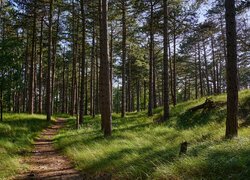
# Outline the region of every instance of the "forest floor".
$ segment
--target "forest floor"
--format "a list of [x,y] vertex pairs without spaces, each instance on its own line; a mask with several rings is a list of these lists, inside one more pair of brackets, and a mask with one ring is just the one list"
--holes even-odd
[[[209,97],[217,105],[210,109],[201,109],[190,112],[190,109],[205,102],[206,98],[203,98],[180,103],[175,107],[171,106],[170,119],[166,122],[161,124],[155,123],[163,114],[162,106],[154,110],[154,116],[148,118],[147,111],[127,113],[125,118],[121,118],[119,114],[113,114],[113,130],[112,137],[104,138],[100,128],[100,115],[93,118],[89,116],[85,117],[84,123],[79,130],[75,130],[75,117],[69,118],[64,129],[59,132],[55,139],[55,146],[72,160],[79,171],[95,174],[102,172],[111,173],[113,179],[249,179],[250,175],[250,96],[250,90],[239,91],[239,136],[231,140],[225,139],[226,102],[226,94]],[[179,156],[180,144],[185,141],[188,141],[187,153],[183,155]]]
[[[127,113],[125,118],[121,118],[119,114],[113,114],[113,130],[112,137],[104,138],[100,126],[100,116],[98,115],[94,118],[86,115],[84,123],[80,129],[76,130],[75,117],[64,116],[65,123],[61,120],[54,124],[55,120],[51,123],[47,122],[45,115],[11,114],[4,114],[4,121],[0,123],[0,179],[12,179],[22,172],[27,172],[18,177],[30,179],[40,179],[37,177],[44,177],[54,179],[59,178],[62,174],[78,176],[81,172],[82,177],[93,177],[96,179],[110,179],[112,174],[112,179],[250,179],[250,90],[239,91],[239,136],[231,140],[225,140],[226,98],[225,94],[210,97],[217,105],[216,107],[208,110],[201,109],[194,111],[188,110],[205,102],[206,98],[203,98],[180,103],[175,107],[171,106],[170,118],[167,122],[161,124],[155,123],[163,114],[162,107],[156,108],[152,117],[147,117],[147,111]],[[187,153],[179,157],[180,144],[185,141],[189,142],[188,143]],[[59,115],[55,117],[63,117],[63,115]]]
[[34,143],[34,148],[32,151],[30,156],[28,156],[24,159],[24,163],[28,164],[29,168],[27,172],[15,177],[15,179],[48,179],[79,180],[83,178],[79,171],[75,170],[69,160],[64,156],[59,153],[53,146],[53,137],[57,134],[58,130],[63,127],[65,121],[62,119],[58,119],[51,126],[47,128],[35,139]]

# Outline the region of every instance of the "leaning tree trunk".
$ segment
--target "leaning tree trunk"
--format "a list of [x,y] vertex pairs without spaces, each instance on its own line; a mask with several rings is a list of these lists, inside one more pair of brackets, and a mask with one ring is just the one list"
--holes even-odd
[[237,119],[238,107],[238,85],[237,64],[237,45],[236,34],[235,5],[235,0],[226,0],[225,2],[226,14],[226,27],[227,49],[227,61],[226,65],[227,85],[227,109],[226,130],[226,138],[231,138],[238,135],[238,123]]

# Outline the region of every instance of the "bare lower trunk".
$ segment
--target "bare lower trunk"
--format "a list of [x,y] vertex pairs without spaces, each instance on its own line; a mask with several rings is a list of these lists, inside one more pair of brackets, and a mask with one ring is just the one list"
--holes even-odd
[[237,63],[237,51],[236,30],[235,9],[235,0],[226,0],[225,2],[226,14],[226,26],[227,48],[227,61],[226,65],[227,83],[227,109],[226,130],[226,138],[231,138],[238,135],[238,123],[237,119],[238,107],[238,84]]

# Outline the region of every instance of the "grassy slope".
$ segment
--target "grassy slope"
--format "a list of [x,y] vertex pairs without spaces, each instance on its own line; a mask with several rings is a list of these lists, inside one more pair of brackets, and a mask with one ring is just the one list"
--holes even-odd
[[32,142],[34,138],[41,130],[49,125],[44,115],[39,115],[17,114],[4,114],[4,122],[0,122],[0,179],[10,178],[9,177],[26,168],[26,165],[22,164],[21,160],[21,156],[28,155],[25,153],[31,151],[32,147]]
[[[115,179],[127,178],[132,179],[136,178],[143,179],[147,178],[152,179],[196,179],[207,178],[212,179],[245,178],[250,177],[250,143],[249,128],[243,125],[250,121],[250,91],[242,91],[240,94],[240,119],[241,126],[239,130],[239,137],[230,141],[224,139],[225,125],[225,106],[216,109],[206,113],[199,111],[195,113],[186,113],[187,109],[204,102],[205,98],[183,103],[171,108],[171,117],[169,121],[161,125],[152,123],[162,112],[161,108],[155,110],[155,114],[153,118],[148,118],[145,112],[128,114],[126,118],[122,119],[116,114],[113,115],[113,136],[107,139],[105,139],[100,131],[100,117],[93,119],[87,116],[84,126],[79,130],[74,130],[74,118],[69,121],[68,128],[62,131],[56,138],[56,146],[71,158],[75,163],[77,168],[85,172],[96,174],[103,172],[112,172]],[[179,157],[179,146],[185,139],[190,143],[187,155]],[[225,95],[213,96],[214,101],[225,101]]]

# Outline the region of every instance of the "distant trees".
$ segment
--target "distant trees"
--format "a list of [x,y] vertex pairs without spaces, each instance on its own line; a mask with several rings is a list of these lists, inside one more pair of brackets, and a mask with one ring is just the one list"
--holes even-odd
[[[231,111],[236,104],[236,88],[231,82],[235,83],[236,79],[230,76],[237,74],[235,62],[235,53],[234,41],[226,30],[224,14],[224,2],[216,1],[210,8],[205,16],[204,21],[198,18],[197,11],[202,5],[201,1],[191,2],[181,1],[153,0],[147,1],[131,0],[111,1],[95,0],[89,2],[85,0],[57,1],[51,0],[47,2],[40,0],[30,0],[24,1],[14,0],[1,3],[0,20],[0,52],[1,62],[0,66],[1,100],[0,105],[2,111],[26,112],[31,113],[46,113],[49,121],[53,113],[69,113],[77,117],[77,126],[81,125],[85,115],[91,115],[102,114],[102,128],[107,136],[111,134],[111,112],[115,111],[123,117],[129,112],[145,110],[149,116],[153,115],[154,108],[164,106],[164,113],[161,120],[167,120],[169,116],[169,105],[196,98],[223,93],[228,89],[229,106],[228,123],[234,121],[233,127],[235,128],[237,110]],[[238,74],[239,80],[238,89],[250,88],[249,79],[249,25],[247,24],[246,9],[247,3],[238,2],[235,9],[235,15],[237,22],[238,61],[239,69]],[[226,76],[226,73],[234,71]]]

